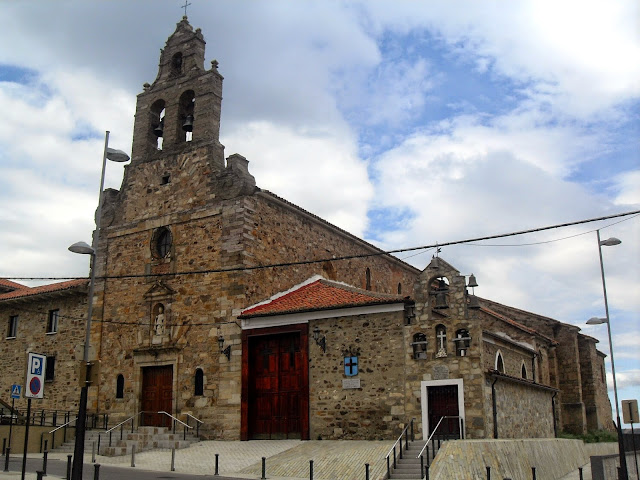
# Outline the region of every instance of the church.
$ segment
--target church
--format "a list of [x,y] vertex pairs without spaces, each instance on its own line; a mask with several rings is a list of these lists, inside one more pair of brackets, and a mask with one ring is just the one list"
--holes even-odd
[[[211,439],[394,439],[413,418],[418,438],[436,430],[467,438],[509,438],[552,437],[563,431],[579,433],[613,426],[604,373],[604,355],[596,349],[597,340],[581,333],[578,327],[475,296],[481,277],[460,271],[438,255],[421,271],[257,185],[246,158],[236,153],[227,157],[219,140],[223,78],[215,60],[206,68],[204,35],[183,17],[161,52],[157,78],[138,95],[131,156],[120,190],[104,190],[96,268],[90,359],[100,370],[89,390],[89,413],[106,416],[110,426],[135,415],[146,425],[170,425],[165,411],[181,419],[198,418],[201,434]],[[32,288],[0,278],[0,312],[8,332],[0,347],[0,365],[22,373],[29,350],[48,355],[44,408],[74,411],[78,403],[78,379],[87,310],[87,280],[79,280]],[[0,389],[7,391],[15,379],[3,375]]]

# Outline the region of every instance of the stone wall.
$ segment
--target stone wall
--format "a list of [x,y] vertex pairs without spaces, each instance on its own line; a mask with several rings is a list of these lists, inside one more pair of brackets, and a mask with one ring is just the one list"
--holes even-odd
[[583,336],[578,336],[579,346],[582,390],[587,422],[587,430],[604,430],[616,431],[612,422],[608,421],[610,416],[606,413],[611,411],[611,405],[607,394],[606,377],[604,365],[604,355],[599,353],[596,348],[596,340],[591,337]]
[[[309,323],[310,331],[317,326],[326,333],[327,349],[326,354],[311,340],[309,347],[310,417],[310,439],[353,439],[368,440],[391,439],[400,434],[407,419],[405,408],[404,357],[406,350],[403,334],[404,312],[390,312],[322,320]],[[348,378],[344,371],[344,356],[352,356],[348,351],[358,355],[359,374]],[[344,380],[360,382],[360,388],[344,388]]]
[[[55,371],[53,380],[44,383],[44,398],[32,400],[32,408],[57,409],[66,411],[76,409],[79,401],[78,369],[83,356],[83,348],[86,329],[87,301],[86,289],[79,291],[62,291],[58,297],[53,298],[35,295],[20,302],[0,302],[0,315],[3,331],[0,343],[0,355],[3,373],[0,377],[0,391],[8,393],[3,399],[8,400],[11,384],[19,384],[24,386],[27,366],[27,352],[33,352],[55,357]],[[47,333],[47,324],[49,311],[59,309],[58,329],[56,333]],[[18,315],[18,328],[15,338],[6,338],[9,316]],[[27,401],[24,397],[15,401],[16,408],[25,409]]]
[[[498,377],[494,386],[496,398],[497,414],[497,431],[499,439],[514,438],[534,438],[555,437],[553,424],[552,399],[554,392],[536,385],[519,383],[504,377]],[[485,403],[488,407],[488,416],[487,420],[489,432],[493,432],[492,391],[491,386],[497,377],[488,377],[485,383]]]

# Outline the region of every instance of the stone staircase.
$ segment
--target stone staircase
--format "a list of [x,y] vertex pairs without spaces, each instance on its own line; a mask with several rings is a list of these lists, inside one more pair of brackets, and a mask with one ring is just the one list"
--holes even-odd
[[[182,432],[172,433],[170,429],[163,427],[150,427],[142,426],[133,432],[123,432],[121,441],[119,431],[113,431],[111,446],[109,446],[109,435],[102,431],[89,430],[85,433],[85,453],[91,453],[95,442],[96,454],[107,456],[116,456],[131,455],[134,444],[137,453],[154,449],[177,449],[186,448],[199,440],[195,435],[187,434],[186,439]],[[63,444],[54,451],[58,452],[74,452],[74,441]]]
[[421,480],[425,478],[423,466],[425,467],[432,463],[440,447],[447,438],[442,439],[431,442],[428,449],[424,453],[422,462],[418,455],[425,445],[425,440],[419,440],[410,442],[407,448],[404,448],[402,458],[396,458],[396,467],[391,466],[389,477],[390,480]]

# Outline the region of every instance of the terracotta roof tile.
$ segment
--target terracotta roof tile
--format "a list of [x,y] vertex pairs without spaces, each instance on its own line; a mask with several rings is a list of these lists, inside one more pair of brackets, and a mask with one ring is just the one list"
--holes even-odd
[[310,311],[319,310],[394,303],[402,302],[404,297],[397,295],[383,294],[359,289],[343,284],[321,279],[312,282],[262,304],[251,307],[243,311],[241,317],[263,316]]
[[11,300],[24,297],[74,289],[78,287],[85,286],[88,284],[88,279],[82,278],[84,279],[79,279],[34,287],[21,286],[22,288],[9,292],[0,295],[0,301]]
[[29,288],[24,285],[8,280],[9,279],[0,278],[0,289],[5,289],[16,290],[16,289]]

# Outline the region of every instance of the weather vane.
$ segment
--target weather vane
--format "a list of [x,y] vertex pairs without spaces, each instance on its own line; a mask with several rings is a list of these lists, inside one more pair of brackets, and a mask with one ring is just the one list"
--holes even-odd
[[188,0],[185,0],[185,4],[180,8],[184,8],[185,12],[184,13],[185,18],[187,15],[187,7],[191,5],[191,3],[188,3]]

